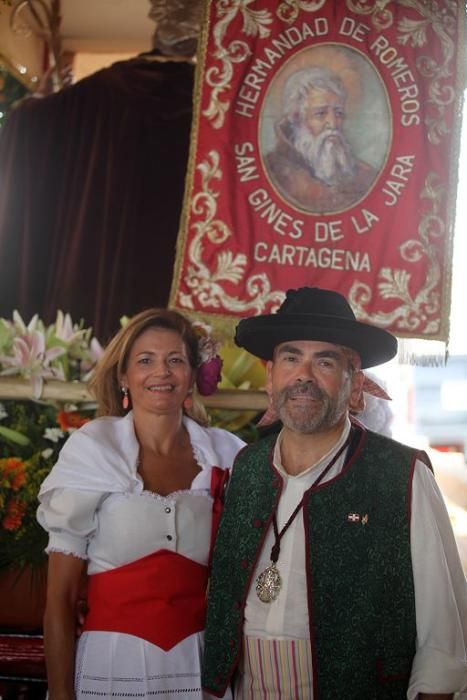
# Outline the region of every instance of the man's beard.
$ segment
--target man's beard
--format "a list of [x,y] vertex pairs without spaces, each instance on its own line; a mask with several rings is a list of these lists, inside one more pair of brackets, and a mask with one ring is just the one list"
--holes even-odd
[[[285,388],[273,396],[273,404],[284,426],[296,432],[307,434],[311,434],[332,428],[337,425],[347,411],[350,391],[348,379],[336,397],[331,397],[315,383],[310,381],[304,382],[297,382]],[[306,397],[313,400],[302,403],[294,402],[294,397]]]
[[293,143],[295,148],[301,155],[312,170],[315,177],[328,185],[335,185],[354,175],[355,169],[355,161],[351,153],[350,148],[340,131],[335,129],[327,129],[315,137],[306,127],[298,126],[295,130]]

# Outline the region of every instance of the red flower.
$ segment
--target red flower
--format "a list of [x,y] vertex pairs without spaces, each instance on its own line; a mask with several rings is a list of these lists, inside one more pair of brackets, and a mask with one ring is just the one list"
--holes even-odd
[[10,457],[2,460],[3,464],[3,471],[6,475],[11,473],[17,471],[19,467],[24,465],[20,459],[15,457]]
[[6,458],[0,461],[1,466],[1,470],[10,483],[10,488],[15,491],[19,490],[26,482],[26,466],[24,462],[18,458],[14,457]]
[[63,432],[67,432],[71,429],[77,429],[79,428],[91,419],[84,417],[77,411],[68,412],[64,410],[62,410],[57,413],[57,422]]
[[18,499],[11,499],[7,505],[6,510],[6,514],[2,521],[2,526],[5,530],[12,531],[18,530],[21,525],[24,513],[26,509],[26,504]]
[[11,487],[13,491],[18,491],[26,482],[26,475],[24,469],[24,463],[23,466],[23,470],[19,472],[16,474],[11,482]]

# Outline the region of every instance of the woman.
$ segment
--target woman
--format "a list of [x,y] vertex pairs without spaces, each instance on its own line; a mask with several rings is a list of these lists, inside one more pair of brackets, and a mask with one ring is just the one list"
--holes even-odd
[[[48,588],[44,630],[50,700],[97,697],[201,698],[200,673],[208,562],[212,536],[213,502],[217,514],[219,502],[210,495],[219,485],[243,442],[224,430],[202,427],[203,416],[193,397],[194,381],[202,379],[204,366],[200,361],[200,340],[191,323],[175,311],[151,309],[135,316],[111,341],[95,371],[91,387],[97,399],[99,417],[71,435],[40,492],[39,521],[50,534]],[[81,577],[86,568],[89,575],[88,594],[89,612],[83,632],[75,648],[76,607]]]

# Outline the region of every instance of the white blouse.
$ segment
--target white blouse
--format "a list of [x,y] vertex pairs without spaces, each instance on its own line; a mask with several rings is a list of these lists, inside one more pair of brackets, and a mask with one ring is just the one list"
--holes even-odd
[[61,551],[88,560],[88,573],[92,574],[108,570],[135,560],[159,549],[167,549],[181,554],[199,563],[206,564],[210,545],[212,499],[209,495],[212,465],[228,469],[244,443],[240,439],[224,430],[203,428],[187,418],[183,421],[189,433],[195,459],[201,469],[194,479],[189,490],[176,491],[164,497],[145,490],[137,469],[138,449],[131,413],[123,418],[102,418],[91,422],[70,436],[61,453],[57,464],[42,485],[39,496],[38,521],[49,533],[48,551]]
[[175,492],[165,497],[142,490],[136,490],[132,493],[112,494],[105,496],[88,491],[56,489],[46,497],[38,513],[39,522],[49,531],[49,543],[46,552],[55,551],[69,553],[88,560],[88,573],[93,574],[112,569],[143,557],[160,549],[166,549],[183,555],[203,565],[207,565],[211,533],[212,500],[207,489],[196,489],[194,482],[191,490]]

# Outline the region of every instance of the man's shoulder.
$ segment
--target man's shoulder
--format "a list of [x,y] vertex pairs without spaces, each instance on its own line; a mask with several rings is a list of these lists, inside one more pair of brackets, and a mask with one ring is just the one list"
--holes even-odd
[[405,462],[411,469],[414,465],[416,460],[423,462],[432,471],[432,466],[429,457],[424,451],[389,437],[365,428],[363,432],[363,439],[360,445],[365,448],[366,452],[370,451],[375,457],[379,465],[381,465],[387,462],[391,469],[395,468],[396,463],[400,463]]
[[418,452],[417,448],[415,448],[407,444],[401,442],[393,438],[378,432],[372,430],[368,428],[364,428],[364,432],[371,443],[374,444],[391,449],[406,451],[413,453]]
[[353,178],[356,186],[369,187],[375,179],[378,173],[378,171],[371,165],[359,159],[355,159],[355,168]]
[[291,144],[285,143],[278,143],[275,148],[267,153],[264,158],[268,170],[274,174],[280,174],[283,176],[289,175],[290,176],[294,175],[299,171],[303,171],[310,175],[310,171],[304,162],[303,158]]
[[278,436],[276,433],[275,433],[264,436],[261,436],[258,440],[248,445],[239,453],[239,457],[243,456],[247,458],[252,455],[260,454],[265,452],[269,452],[274,446]]
[[275,433],[261,438],[254,442],[244,447],[236,456],[233,467],[233,475],[238,474],[244,471],[248,473],[251,469],[256,467],[255,472],[259,468],[269,465],[272,460],[272,456],[277,436]]

